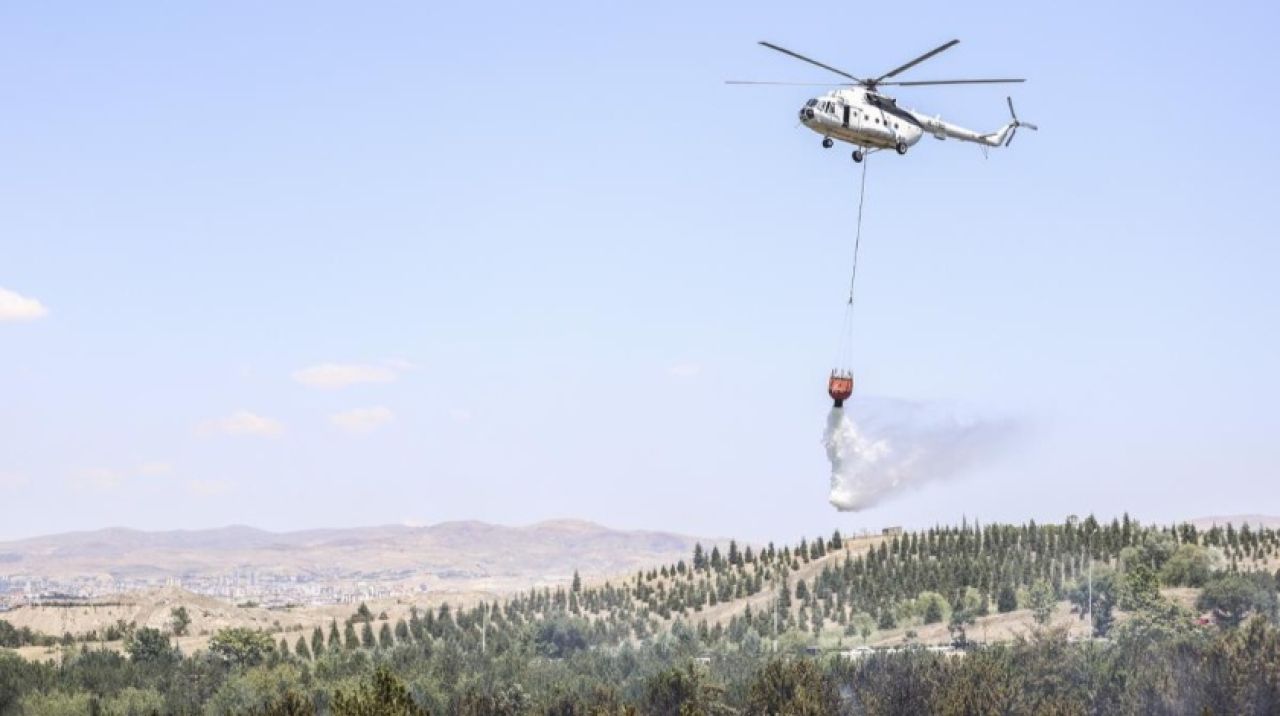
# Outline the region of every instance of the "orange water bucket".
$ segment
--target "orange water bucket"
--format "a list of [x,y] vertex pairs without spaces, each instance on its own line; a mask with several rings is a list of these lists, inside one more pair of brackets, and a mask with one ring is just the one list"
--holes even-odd
[[847,399],[852,395],[854,384],[852,376],[849,372],[833,371],[829,379],[828,386],[828,393],[834,402],[834,407],[842,407],[843,401]]

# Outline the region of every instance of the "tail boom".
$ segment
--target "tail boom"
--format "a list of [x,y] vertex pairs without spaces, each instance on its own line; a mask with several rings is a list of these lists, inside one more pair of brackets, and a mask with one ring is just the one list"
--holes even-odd
[[949,138],[993,147],[1002,145],[1016,125],[1016,122],[1010,122],[994,132],[982,133],[944,121],[937,117],[917,116],[922,127],[929,133],[940,139]]
[[982,134],[944,121],[939,117],[933,117],[914,115],[923,129],[939,139],[951,138],[992,147],[1009,146],[1018,128],[1023,127],[1037,131],[1037,126],[1028,122],[1020,121],[1015,111],[1011,98],[1006,98],[1012,120],[994,132]]

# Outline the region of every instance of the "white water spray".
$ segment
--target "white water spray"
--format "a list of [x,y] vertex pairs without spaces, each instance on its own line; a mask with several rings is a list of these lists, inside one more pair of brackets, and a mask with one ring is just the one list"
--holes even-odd
[[950,415],[933,415],[925,408],[903,404],[906,410],[896,410],[896,419],[886,421],[865,419],[857,423],[844,409],[833,408],[828,417],[823,441],[831,466],[831,486],[829,500],[840,511],[858,511],[874,506],[886,498],[910,486],[948,478],[961,472],[981,456],[987,455],[1012,432],[1010,425],[971,421],[961,421]]

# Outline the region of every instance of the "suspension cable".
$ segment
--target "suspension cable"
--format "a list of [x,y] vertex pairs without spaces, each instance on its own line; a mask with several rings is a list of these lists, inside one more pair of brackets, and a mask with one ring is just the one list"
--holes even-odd
[[856,277],[860,248],[860,244],[865,194],[867,167],[869,161],[870,151],[863,158],[860,184],[859,199],[855,233],[855,243],[852,261],[850,282],[842,329],[836,354],[835,368],[839,370],[846,370],[851,367],[852,357],[853,322]]
[[854,301],[854,294],[862,225],[863,209],[865,197],[866,174],[869,157],[869,153],[864,158],[862,165],[859,199],[856,228],[855,240],[848,300],[848,304],[852,305]]

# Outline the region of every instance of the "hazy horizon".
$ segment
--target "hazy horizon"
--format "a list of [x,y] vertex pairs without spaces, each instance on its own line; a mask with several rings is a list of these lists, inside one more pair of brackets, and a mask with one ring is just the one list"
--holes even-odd
[[[37,533],[0,539],[1,544],[78,534],[89,534],[119,530],[152,534],[210,532],[244,529],[276,535],[315,532],[392,528],[427,529],[459,524],[476,523],[505,529],[526,529],[566,523],[584,523],[615,532],[651,532],[718,541],[736,540],[743,544],[785,543],[829,533],[820,528],[808,532],[765,539],[745,538],[730,534],[721,535],[608,524],[584,517],[560,516],[524,523],[501,523],[474,519],[460,518],[428,523],[399,522],[338,526],[314,525],[283,529],[274,529],[241,523],[232,523],[199,527],[141,528],[120,524],[45,533]],[[1223,515],[1191,515],[1171,520],[1174,524],[1214,522],[1225,525],[1228,521],[1237,524],[1280,523],[1280,515],[1252,513]],[[983,520],[967,515],[952,519],[941,519],[931,523],[911,524],[888,524],[858,528],[843,535],[851,537],[867,533],[874,535],[888,527],[900,527],[910,530],[941,526],[958,526],[963,523],[986,524]],[[1145,519],[1139,514],[1127,513],[1130,518],[1142,524],[1161,526],[1169,523]],[[1122,512],[1112,515],[1092,515],[1102,524],[1123,518]],[[1037,521],[1043,524],[1060,523],[1070,514],[1057,520]],[[1025,524],[1029,520],[1020,520],[1014,524]],[[1074,515],[1082,519],[1089,515]],[[840,530],[838,525],[830,529]]]

